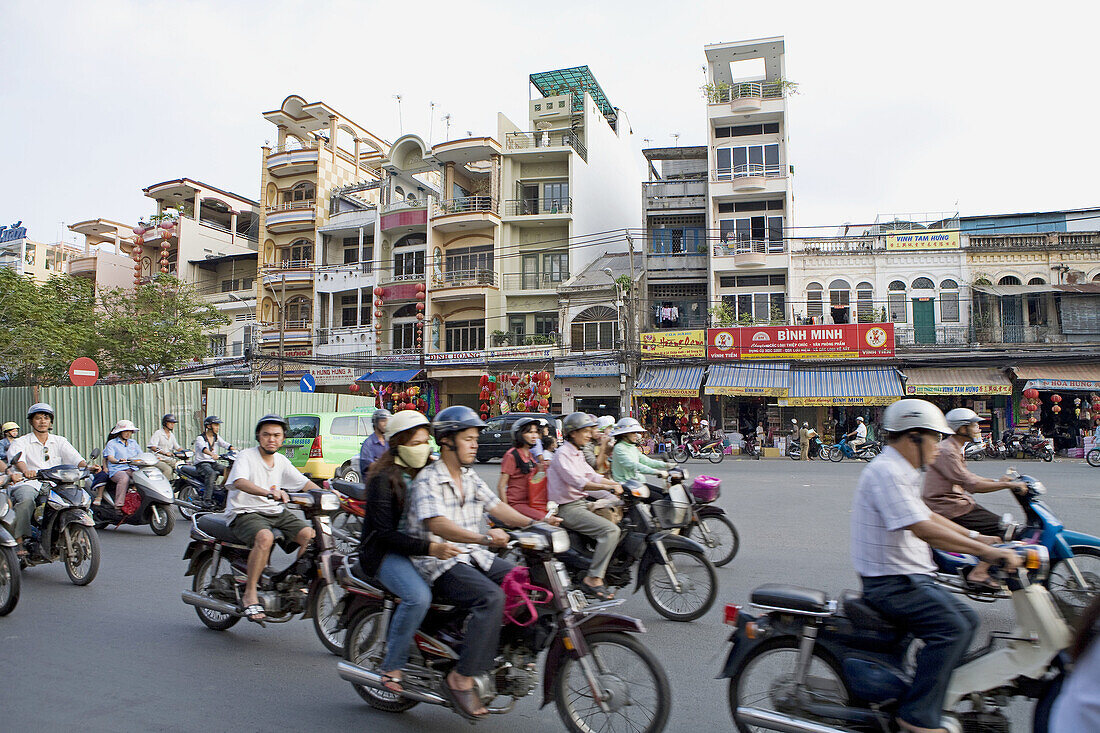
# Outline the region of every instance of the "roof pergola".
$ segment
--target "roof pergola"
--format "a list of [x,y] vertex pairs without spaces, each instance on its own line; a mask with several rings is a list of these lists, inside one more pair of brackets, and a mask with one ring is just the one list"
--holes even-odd
[[610,124],[615,126],[617,114],[600,85],[591,72],[589,66],[581,66],[531,74],[529,78],[532,85],[545,97],[563,93],[573,93],[572,105],[574,114],[583,111],[583,96],[587,91]]

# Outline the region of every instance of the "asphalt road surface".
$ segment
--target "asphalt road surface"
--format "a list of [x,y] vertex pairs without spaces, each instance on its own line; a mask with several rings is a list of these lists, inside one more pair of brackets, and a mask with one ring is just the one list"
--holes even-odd
[[[448,710],[424,704],[397,716],[371,710],[335,672],[336,658],[324,651],[309,622],[298,620],[265,628],[243,621],[227,632],[209,631],[180,599],[180,590],[190,587],[181,558],[188,539],[188,524],[180,521],[172,535],[160,539],[144,527],[100,532],[104,557],[98,578],[87,588],[71,586],[60,564],[39,566],[24,573],[22,599],[13,614],[0,620],[0,658],[4,693],[0,694],[0,731],[54,731],[71,726],[81,731],[348,731],[470,731],[470,725]],[[724,483],[720,504],[732,515],[742,539],[740,554],[719,571],[719,599],[706,617],[688,625],[668,622],[651,609],[640,592],[620,609],[643,620],[649,632],[642,639],[664,661],[674,696],[668,731],[732,730],[726,697],[726,681],[715,679],[727,652],[727,628],[721,625],[724,602],[745,602],[754,586],[774,581],[818,587],[833,594],[858,585],[848,561],[848,517],[852,491],[862,463],[835,464],[772,459],[759,461],[729,460],[718,466],[692,460],[687,469],[720,477]],[[977,472],[993,477],[1010,464],[1045,481],[1049,504],[1071,529],[1100,534],[1100,471],[1078,460],[1052,463],[988,461],[974,465]],[[535,695],[520,701],[514,712],[478,724],[477,731],[558,731],[564,729],[552,705],[540,711]],[[985,631],[1011,628],[1011,604],[977,605]],[[983,496],[983,503],[994,511],[1020,510],[1005,491]],[[1018,704],[1011,711],[1016,732],[1030,730],[1030,706]],[[499,470],[496,463],[476,468],[492,486]]]

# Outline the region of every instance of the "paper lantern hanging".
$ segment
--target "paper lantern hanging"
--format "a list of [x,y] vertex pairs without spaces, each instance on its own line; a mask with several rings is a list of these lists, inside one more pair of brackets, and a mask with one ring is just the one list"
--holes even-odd
[[1039,394],[1037,389],[1033,388],[1028,388],[1023,391],[1023,396],[1028,398],[1033,399],[1037,398]]
[[488,375],[482,375],[479,379],[479,386],[484,387],[488,384],[489,380]]
[[426,288],[425,284],[421,283],[417,283],[415,286],[415,291],[419,293],[422,293],[426,291]]
[[1063,398],[1058,394],[1055,394],[1051,396],[1051,401],[1056,405],[1061,402]]
[[415,309],[419,312],[423,312],[425,309],[425,304],[420,302],[419,302],[415,304]]
[[383,297],[385,291],[381,286],[373,288],[373,294],[379,298]]
[[539,405],[543,410],[547,409],[549,405],[549,401],[544,397],[539,400]]
[[352,383],[349,387],[349,391],[352,393],[358,393],[360,390],[360,385],[356,383]]
[[1056,414],[1060,413],[1061,409],[1060,405],[1056,404],[1051,407],[1051,411]]

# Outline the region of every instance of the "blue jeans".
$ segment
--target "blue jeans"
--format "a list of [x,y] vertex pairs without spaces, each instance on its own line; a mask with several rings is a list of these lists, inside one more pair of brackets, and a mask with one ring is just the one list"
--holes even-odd
[[898,716],[912,725],[930,728],[941,728],[941,714],[950,677],[963,658],[979,625],[979,617],[973,609],[936,584],[931,576],[921,575],[862,577],[864,599],[891,621],[926,643],[917,656],[913,684],[900,701]]
[[391,553],[387,553],[382,560],[376,575],[378,581],[388,590],[402,600],[396,607],[390,621],[387,637],[386,652],[381,671],[390,672],[402,669],[408,661],[410,650],[414,636],[429,609],[432,599],[431,591],[426,581],[415,568],[406,556]]

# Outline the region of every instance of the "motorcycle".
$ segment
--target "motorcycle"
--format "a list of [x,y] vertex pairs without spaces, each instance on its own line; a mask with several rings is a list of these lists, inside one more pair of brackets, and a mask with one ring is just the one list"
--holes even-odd
[[986,447],[984,441],[972,441],[965,444],[963,451],[964,459],[968,461],[973,461],[978,462],[984,460],[986,452]]
[[[570,590],[570,576],[554,555],[567,549],[570,541],[564,530],[537,523],[523,530],[509,532],[510,547],[520,552],[529,577],[520,594],[506,596],[505,620],[493,669],[474,678],[475,690],[491,715],[511,712],[516,701],[535,692],[539,685],[538,659],[543,650],[542,707],[553,701],[566,728],[576,733],[620,729],[650,733],[664,730],[672,704],[668,679],[657,657],[633,635],[646,630],[639,620],[609,612],[623,601],[588,604],[580,590]],[[348,630],[344,658],[337,666],[338,672],[373,709],[391,713],[405,712],[420,703],[451,707],[442,685],[459,658],[456,651],[462,644],[464,615],[453,606],[434,603],[415,638],[409,663],[405,666],[401,693],[386,688],[378,669],[384,658],[387,630],[397,599],[376,584],[359,577],[354,560],[345,557],[340,576],[346,590],[344,618]],[[498,706],[491,705],[499,697],[510,698]]]
[[828,456],[830,461],[835,462],[839,462],[846,458],[870,461],[881,452],[882,448],[878,441],[868,440],[862,445],[857,448],[853,448],[846,438],[841,438],[839,442],[828,449]]
[[30,538],[24,542],[28,554],[19,561],[23,568],[62,560],[69,579],[74,585],[83,586],[92,582],[98,573],[101,556],[98,534],[90,511],[91,497],[83,488],[91,473],[89,469],[70,465],[60,465],[38,471],[35,478],[24,482],[46,490],[46,501],[36,506],[31,525]]
[[762,448],[756,438],[755,433],[746,433],[742,441],[742,453],[748,457],[758,460],[762,458]]
[[707,476],[697,476],[688,492],[683,486],[689,477],[686,471],[672,468],[669,472],[669,493],[678,490],[690,508],[691,515],[687,523],[680,532],[681,536],[696,540],[704,548],[707,559],[716,567],[725,566],[735,557],[739,549],[739,533],[723,508],[713,505],[720,495],[721,483],[719,479]]
[[[8,493],[12,478],[5,474],[0,477],[0,616],[7,615],[13,611],[19,601],[21,584],[21,570],[17,555],[18,544],[14,536],[13,528],[15,514],[11,499]],[[17,453],[13,460],[13,464],[21,458],[22,453]]]
[[[265,568],[258,586],[258,596],[266,617],[260,624],[288,622],[297,614],[313,620],[314,628],[325,647],[334,654],[341,654],[343,647],[343,631],[337,628],[337,598],[332,567],[333,548],[330,515],[340,507],[336,496],[324,489],[290,493],[290,504],[300,508],[314,529],[315,537],[301,558],[281,570]],[[193,577],[192,590],[182,592],[183,602],[194,607],[202,623],[213,630],[228,630],[244,617],[241,600],[244,591],[250,547],[241,544],[223,514],[199,513],[192,518],[191,541],[182,558],[190,562],[184,577]],[[275,543],[289,553],[297,549],[297,543],[279,538]]]
[[994,440],[992,435],[987,435],[983,442],[985,447],[984,452],[987,457],[1003,459],[1008,459],[1008,452],[1003,442]]
[[1100,448],[1095,448],[1088,451],[1086,455],[1087,464],[1093,467],[1100,467]]
[[[133,469],[124,507],[115,506],[114,487],[109,480],[105,470],[94,477],[90,492],[93,496],[101,485],[104,489],[101,504],[92,505],[91,509],[96,528],[101,529],[109,525],[119,526],[123,524],[138,525],[149,525],[155,535],[165,536],[171,533],[175,524],[175,516],[171,510],[174,502],[171,484],[156,466],[158,460],[154,454],[147,452],[127,462]],[[98,457],[98,451],[93,451],[92,458]]]
[[1036,458],[1046,462],[1051,462],[1054,455],[1053,440],[1044,437],[1040,434],[1022,434],[1006,431],[1002,437],[1009,455]]
[[[838,601],[829,599],[823,591],[769,583],[753,590],[750,603],[764,612],[758,616],[744,613],[739,605],[726,605],[725,620],[735,628],[730,638],[732,647],[720,677],[729,678],[729,705],[737,728],[742,732],[761,729],[815,733],[840,733],[844,731],[893,731],[898,699],[911,685],[912,636],[877,612],[854,591],[845,591]],[[1009,633],[994,631],[987,646],[969,654],[950,676],[942,725],[959,733],[1009,732],[1009,722],[1002,711],[1014,695],[1038,700],[1033,720],[1035,732],[1045,731],[1051,702],[1060,685],[1061,651],[1070,643],[1071,633],[1047,590],[1032,580],[1041,575],[1049,556],[1041,545],[1013,547],[1026,565],[1013,573],[993,567],[990,574],[1009,585],[1017,626]]]
[[366,514],[365,487],[362,483],[354,483],[337,479],[332,479],[325,482],[325,487],[335,493],[340,503],[340,510],[332,516],[332,529],[335,550],[341,555],[350,555],[356,551],[360,543],[364,519]]
[[[638,564],[635,592],[644,585],[645,594],[650,604],[664,617],[674,621],[690,621],[702,617],[712,605],[717,595],[717,576],[713,565],[707,558],[705,548],[694,540],[675,534],[670,530],[687,528],[692,516],[689,505],[669,499],[668,495],[652,492],[647,484],[637,481],[626,481],[622,495],[624,514],[620,527],[621,535],[604,578],[606,584],[613,588],[623,588],[631,583],[633,565]],[[570,547],[560,556],[575,584],[580,583],[587,574],[596,542],[585,535],[569,530]]]
[[[811,437],[808,455],[809,460],[826,457],[828,451],[820,437],[816,436]],[[801,460],[801,442],[797,440],[792,440],[789,444],[787,450],[787,455],[793,460]]]
[[[674,446],[671,457],[678,463],[683,463],[692,458],[705,458],[715,464],[721,463],[724,458],[724,447],[721,440],[695,441],[687,434],[681,434],[679,443]],[[695,444],[696,442],[702,443],[698,448]]]
[[205,490],[205,480],[194,464],[182,462],[191,460],[193,451],[176,452],[175,457],[182,460],[174,467],[173,491],[181,517],[191,520],[198,512],[222,512],[225,508],[229,489],[224,484],[224,478],[233,465],[239,452],[232,448],[217,460],[219,470],[223,478],[217,481],[209,501],[204,501],[202,497]]

